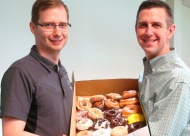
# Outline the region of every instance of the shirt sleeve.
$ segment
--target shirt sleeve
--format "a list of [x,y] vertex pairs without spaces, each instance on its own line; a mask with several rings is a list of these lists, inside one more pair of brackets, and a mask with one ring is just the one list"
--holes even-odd
[[[173,87],[170,86],[170,93],[165,97],[154,103],[153,110],[153,111],[148,120],[149,129],[152,136],[159,136],[157,135],[164,136],[177,136],[182,135],[183,131],[187,128],[190,117],[190,88],[188,84],[184,83],[178,83]],[[190,130],[186,130],[186,132],[190,132]]]
[[30,85],[28,84],[30,84],[23,72],[19,69],[14,67],[15,68],[9,68],[5,73],[2,79],[1,86],[1,108],[0,117],[5,116],[13,117],[16,118],[26,121],[30,106],[31,102],[31,96],[32,98],[31,92],[29,87]]

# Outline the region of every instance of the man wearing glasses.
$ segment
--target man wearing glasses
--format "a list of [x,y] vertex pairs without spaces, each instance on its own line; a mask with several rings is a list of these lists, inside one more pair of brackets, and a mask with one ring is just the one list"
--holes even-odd
[[2,118],[3,136],[10,136],[16,135],[21,136],[34,136],[38,135],[43,136],[58,136],[69,135],[72,103],[73,92],[67,73],[60,60],[60,52],[67,42],[68,36],[68,29],[72,26],[68,23],[69,19],[68,7],[60,0],[36,0],[32,9],[32,18],[30,24],[30,28],[35,37],[35,44],[28,55],[12,64],[5,73],[2,79],[1,86],[1,108],[0,117]]

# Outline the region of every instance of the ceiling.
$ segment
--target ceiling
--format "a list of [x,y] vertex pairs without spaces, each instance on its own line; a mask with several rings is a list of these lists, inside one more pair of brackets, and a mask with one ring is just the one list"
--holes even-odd
[[190,8],[190,0],[182,0],[182,3]]

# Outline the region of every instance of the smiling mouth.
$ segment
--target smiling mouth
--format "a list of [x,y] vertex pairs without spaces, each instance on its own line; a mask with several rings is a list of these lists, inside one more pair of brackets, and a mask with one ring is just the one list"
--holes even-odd
[[149,40],[144,39],[142,40],[146,43],[152,43],[156,41],[154,38],[154,40],[152,39],[153,40],[147,39]]
[[49,40],[52,42],[61,42],[62,40],[63,39],[59,40]]

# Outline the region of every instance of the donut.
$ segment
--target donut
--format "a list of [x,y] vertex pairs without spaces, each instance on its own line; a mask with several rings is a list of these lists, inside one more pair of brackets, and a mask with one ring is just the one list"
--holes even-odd
[[145,121],[145,118],[143,114],[141,114],[135,113],[137,114],[132,114],[127,117],[127,120],[128,124],[132,124],[132,123]]
[[128,133],[128,131],[126,127],[122,126],[116,126],[118,127],[114,127],[111,131],[111,132],[110,136],[126,136]]
[[123,106],[134,104],[138,104],[139,103],[139,99],[136,97],[132,97],[134,98],[122,99],[121,99],[119,103],[120,107],[125,107]]
[[125,99],[136,97],[138,97],[138,92],[135,90],[127,90],[129,91],[125,91],[122,93],[122,97]]
[[98,101],[92,103],[92,107],[97,108],[103,111],[105,107],[104,100],[103,98],[102,100]]
[[76,116],[76,120],[77,122],[83,119],[86,119],[87,117],[87,115],[88,111],[86,110],[82,110],[84,111],[77,111]]
[[105,106],[109,109],[113,109],[111,108],[117,109],[121,108],[119,106],[119,102],[112,99],[105,99]]
[[144,121],[142,122],[136,122],[132,124],[128,125],[128,133],[132,133],[132,132],[137,130],[145,126],[146,126],[146,122]]
[[120,116],[121,116],[121,114],[118,110],[114,109],[107,109],[109,110],[105,110],[104,113],[104,118],[108,119],[111,123],[111,120],[114,120],[112,119]]
[[87,130],[82,130],[84,131],[79,131],[76,136],[91,136],[91,132]]
[[123,117],[116,117],[111,120],[110,121],[110,127],[113,128],[117,126],[126,126],[127,122]]
[[94,123],[93,128],[97,130],[97,129],[104,128],[106,129],[110,127],[110,123],[107,119],[103,118],[100,118],[94,121]]
[[112,99],[117,101],[121,99],[122,97],[120,94],[116,93],[108,93],[110,94],[106,94],[106,98],[108,99]]
[[102,128],[97,130],[93,132],[92,131],[92,136],[110,136],[110,129],[104,129]]
[[103,100],[104,99],[104,95],[94,95],[90,97],[90,101],[91,103]]
[[83,100],[78,100],[76,106],[78,110],[87,110],[92,107],[92,105],[89,100],[85,99],[81,99]]
[[135,105],[131,104],[133,105],[127,105],[122,109],[121,114],[122,112],[122,117],[127,117],[132,114],[137,113],[142,113],[142,110],[140,105]]
[[89,108],[88,110],[88,114],[87,115],[90,119],[95,120],[101,118],[103,118],[103,113],[100,109],[96,108]]
[[86,118],[86,119],[81,120],[77,122],[76,123],[76,128],[79,130],[86,130],[92,127],[93,125],[93,121],[90,119]]

